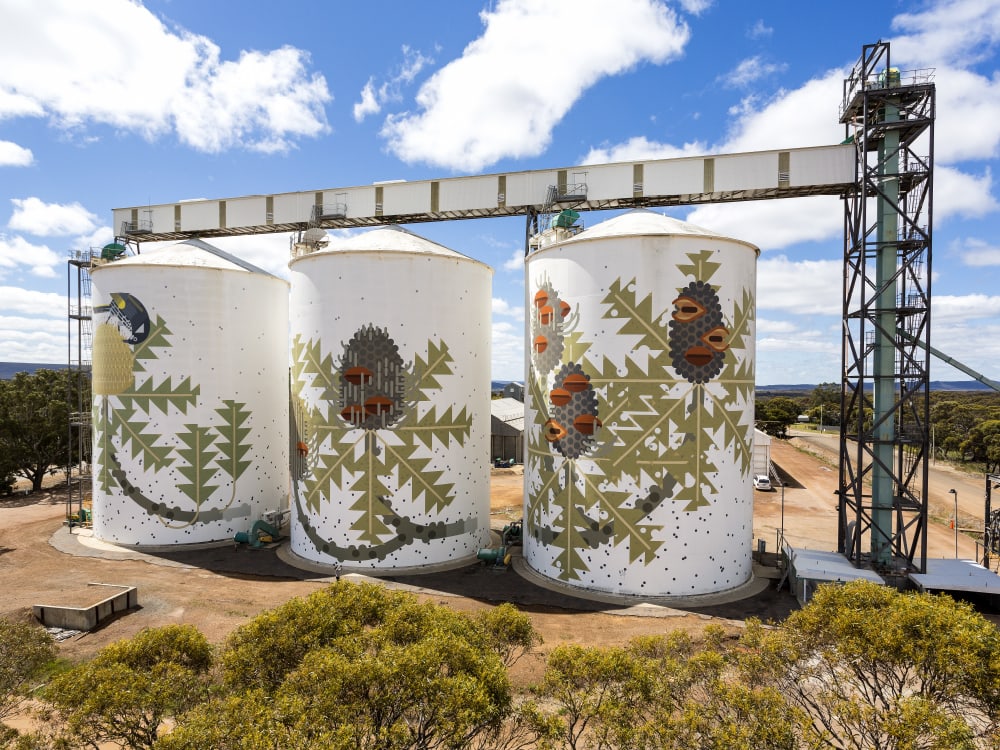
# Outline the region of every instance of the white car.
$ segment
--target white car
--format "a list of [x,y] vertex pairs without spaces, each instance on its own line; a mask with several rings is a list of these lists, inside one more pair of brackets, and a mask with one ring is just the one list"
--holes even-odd
[[767,475],[758,474],[753,476],[753,485],[755,489],[763,491],[770,491],[772,488],[771,483]]

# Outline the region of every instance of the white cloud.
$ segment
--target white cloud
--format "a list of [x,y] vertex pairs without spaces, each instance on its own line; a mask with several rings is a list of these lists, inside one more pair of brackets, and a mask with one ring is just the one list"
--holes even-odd
[[110,0],[100,3],[79,3],[72,0],[42,0],[29,4],[6,4],[0,36],[0,117],[46,116],[61,128],[78,129],[95,122],[134,132],[151,139],[174,130],[181,141],[198,150],[216,152],[236,145],[267,152],[290,148],[297,137],[317,135],[328,130],[324,106],[331,98],[323,75],[307,72],[308,54],[288,46],[268,53],[243,51],[236,61],[221,60],[219,48],[210,39],[182,30],[172,31],[140,4],[126,0]]
[[503,299],[494,297],[492,300],[492,315],[507,316],[519,321],[524,321],[525,317],[524,307],[521,305],[512,305]]
[[788,66],[784,64],[770,63],[763,61],[759,55],[741,61],[733,70],[716,79],[725,86],[731,88],[743,88],[760,79],[784,71]]
[[753,39],[759,39],[771,37],[773,34],[773,28],[766,25],[762,19],[758,19],[750,28],[747,32],[747,37]]
[[497,321],[492,324],[492,378],[500,380],[508,380],[523,381],[525,364],[524,355],[525,340],[523,326],[516,326],[505,321]]
[[[52,278],[56,276],[55,268],[65,260],[45,245],[34,245],[17,235],[10,237],[0,234],[0,278],[7,276],[9,272],[24,268],[28,269],[33,275],[43,278]],[[0,291],[0,309],[20,309],[8,306],[13,302],[2,297],[10,287],[2,287]],[[65,313],[65,303],[63,303],[63,313]]]
[[64,307],[62,320],[42,321],[30,318],[22,319],[0,317],[0,361],[65,364],[67,360],[66,320]]
[[784,320],[777,320],[757,317],[755,324],[755,328],[758,338],[770,334],[785,334],[794,333],[797,329],[795,322]]
[[757,310],[778,310],[799,315],[819,314],[839,317],[842,313],[842,292],[843,264],[841,260],[813,260],[793,261],[784,256],[760,260],[758,264],[757,293]]
[[843,94],[843,81],[847,71],[838,68],[808,82],[793,91],[782,91],[759,106],[757,99],[748,99],[740,110],[740,116],[731,128],[726,141],[718,147],[717,152],[727,153],[823,145],[840,142],[844,136],[844,126],[839,124],[839,107]]
[[793,335],[784,335],[777,337],[758,337],[757,342],[758,351],[779,352],[807,352],[840,353],[841,347],[841,341],[825,332],[814,330],[808,331],[795,331]]
[[47,317],[58,318],[65,325],[67,310],[67,298],[63,295],[47,292],[35,291],[13,286],[0,286],[0,311],[19,313],[34,317],[42,318]]
[[984,50],[989,49],[1000,40],[1000,5],[994,0],[948,0],[935,3],[916,13],[903,13],[894,17],[892,27],[902,33],[891,40],[893,61],[934,61],[935,65],[950,64],[965,67],[980,61]]
[[951,244],[951,249],[958,252],[964,265],[975,267],[1000,266],[1000,246],[992,245],[980,239],[971,237],[964,240],[958,240]]
[[1000,205],[992,194],[992,172],[987,168],[984,175],[980,177],[962,172],[954,168],[942,166],[937,166],[934,171],[935,178],[934,193],[934,219],[939,222],[952,217],[971,218],[982,217],[997,210]]
[[641,161],[657,159],[679,158],[693,156],[701,156],[709,153],[707,146],[702,142],[687,143],[680,147],[648,140],[645,136],[634,137],[623,143],[614,145],[606,145],[599,148],[592,148],[582,160],[582,164],[599,164],[629,161]]
[[77,202],[69,204],[48,204],[35,197],[23,199],[10,199],[15,209],[8,223],[8,228],[38,236],[59,236],[80,235],[93,232],[97,227],[97,217]]
[[699,15],[712,5],[713,0],[679,0],[679,4],[685,12],[694,15]]
[[503,264],[503,269],[507,271],[518,272],[522,272],[524,268],[524,251],[521,249],[515,249],[507,260]]
[[9,141],[0,141],[0,167],[7,166],[18,166],[16,167],[31,166],[34,162],[34,157],[31,150]]
[[[932,302],[932,319],[935,326],[935,333],[940,333],[938,325],[956,324],[976,320],[984,320],[992,318],[1000,318],[1000,296],[996,295],[977,294],[963,295],[948,295],[934,294]],[[980,336],[976,334],[975,341],[979,340]]]
[[362,122],[368,115],[375,114],[381,111],[381,105],[377,100],[372,79],[370,78],[366,83],[361,92],[361,100],[353,105],[353,116],[356,122]]
[[433,64],[433,59],[424,55],[419,51],[404,45],[402,49],[404,61],[376,90],[373,77],[367,81],[361,92],[361,100],[354,105],[353,114],[355,121],[361,122],[369,115],[379,113],[386,103],[401,100],[401,90],[404,85],[412,83],[420,72],[428,65]]
[[1000,79],[985,77],[971,71],[939,67],[935,72],[937,118],[935,124],[935,159],[938,164],[943,163],[953,164],[961,161],[993,157],[997,155],[1000,144],[1000,130],[994,125],[1000,118]]
[[[986,320],[974,317],[967,320],[960,317],[942,315],[938,317],[938,300],[935,298],[933,305],[935,311],[932,332],[931,345],[946,355],[979,372],[994,380],[1000,381],[1000,369],[997,364],[1000,359],[1000,323],[996,319]],[[967,380],[968,374],[958,374],[936,357],[931,357],[931,377],[935,379],[941,378]],[[969,302],[963,302],[958,307],[964,309]],[[992,310],[997,311],[996,304],[991,302]]]
[[835,195],[774,200],[708,204],[697,207],[686,216],[685,220],[727,236],[748,241],[756,245],[764,252],[783,248],[805,241],[836,241],[839,249],[843,232],[844,205]]
[[550,142],[552,131],[585,90],[604,77],[622,73],[643,62],[663,63],[681,53],[690,32],[669,7],[655,0],[623,0],[612,5],[598,0],[579,0],[568,12],[565,3],[551,0],[500,0],[494,10],[481,13],[486,30],[465,49],[463,55],[435,73],[421,88],[416,98],[420,111],[389,115],[381,132],[391,151],[406,162],[420,162],[475,172],[505,157],[526,157],[540,154]]

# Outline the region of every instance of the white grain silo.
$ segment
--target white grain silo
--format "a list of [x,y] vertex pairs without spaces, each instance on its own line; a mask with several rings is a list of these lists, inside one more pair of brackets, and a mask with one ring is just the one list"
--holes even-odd
[[524,529],[524,555],[529,567],[550,579],[586,590],[641,596],[691,596],[734,589],[751,578],[753,495],[751,484],[754,398],[756,247],[650,211],[638,209],[530,253],[526,261],[527,307],[526,451]]
[[101,265],[92,270],[94,315],[93,372],[94,448],[94,535],[100,539],[123,545],[148,546],[231,541],[237,532],[245,532],[267,512],[288,508],[287,282],[199,240],[190,240]]
[[292,259],[290,315],[293,406],[295,411],[293,442],[291,552],[307,562],[371,571],[414,568],[472,560],[489,539],[489,408],[492,269],[485,265],[399,228],[391,227],[331,241],[326,248]]

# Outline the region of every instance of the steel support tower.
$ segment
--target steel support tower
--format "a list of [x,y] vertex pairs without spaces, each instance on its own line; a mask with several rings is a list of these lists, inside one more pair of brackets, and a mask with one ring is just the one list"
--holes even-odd
[[86,495],[89,489],[89,475],[84,466],[89,464],[91,453],[91,424],[90,387],[92,339],[93,333],[90,282],[90,270],[94,255],[89,251],[74,251],[69,258],[67,269],[68,341],[67,365],[69,374],[67,397],[70,409],[68,428],[68,450],[66,470],[67,492],[66,518],[72,529],[74,518],[81,519]]
[[935,89],[930,70],[900,72],[891,65],[888,42],[865,45],[860,59],[845,82],[841,116],[847,139],[856,149],[856,185],[845,198],[845,223],[842,362],[842,418],[840,434],[839,519],[838,549],[857,566],[869,566],[888,575],[926,571],[928,501],[931,238]]

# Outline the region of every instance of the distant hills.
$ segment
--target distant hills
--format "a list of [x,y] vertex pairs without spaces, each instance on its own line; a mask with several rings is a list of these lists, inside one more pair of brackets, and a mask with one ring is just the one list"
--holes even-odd
[[[0,362],[0,380],[12,379],[16,373],[23,372],[32,373],[39,369],[65,369],[67,364]],[[976,381],[931,381],[930,389],[936,391],[987,391],[991,390],[985,385]],[[755,390],[760,393],[776,394],[781,393],[807,393],[815,388],[816,384],[778,384],[776,385],[758,385]],[[502,390],[506,384],[514,381],[503,381],[491,380],[491,391],[497,391]]]
[[30,363],[0,362],[0,380],[6,380],[11,379],[18,373],[23,372],[32,373],[40,369],[59,370],[68,368],[65,363],[60,364],[48,363]]

